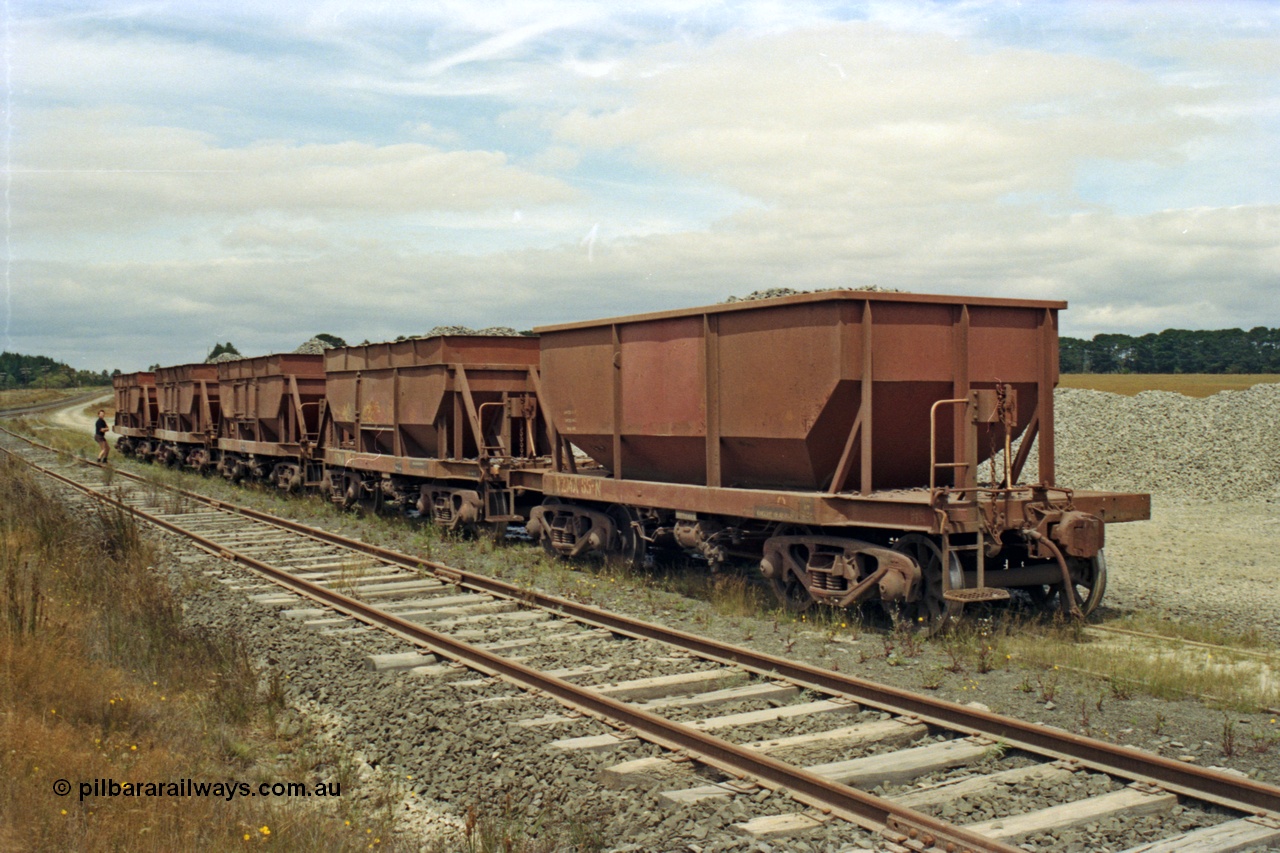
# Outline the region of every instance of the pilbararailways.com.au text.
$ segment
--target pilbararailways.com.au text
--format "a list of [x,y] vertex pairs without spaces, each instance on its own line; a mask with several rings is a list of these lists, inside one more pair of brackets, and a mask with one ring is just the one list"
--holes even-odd
[[[240,797],[341,797],[340,782],[267,782],[253,783],[233,780],[212,782],[187,779],[166,782],[136,781],[118,782],[112,778],[78,782],[79,801],[94,797],[214,797],[230,801]],[[69,780],[59,779],[53,783],[54,794],[66,797],[73,790]]]

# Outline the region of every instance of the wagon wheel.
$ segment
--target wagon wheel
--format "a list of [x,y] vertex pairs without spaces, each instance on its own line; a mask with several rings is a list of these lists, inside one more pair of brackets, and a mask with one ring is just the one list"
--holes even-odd
[[[919,598],[889,615],[902,617],[931,635],[940,632],[952,617],[958,617],[963,608],[963,603],[947,601],[944,597],[943,570],[943,557],[941,549],[930,537],[917,533],[907,533],[898,539],[892,549],[908,556],[920,567],[922,578]],[[954,553],[950,556],[950,570],[953,587],[962,585],[963,575],[958,559]]]
[[552,561],[565,561],[568,559],[567,555],[556,549],[549,533],[542,537],[540,541],[543,550],[548,559]]
[[351,475],[347,475],[344,479],[344,483],[343,500],[342,505],[343,509],[349,509],[357,505],[360,497],[360,481],[358,477]]
[[801,613],[807,611],[815,602],[807,587],[807,576],[802,579],[796,573],[808,575],[801,570],[792,570],[788,568],[782,570],[783,578],[774,577],[770,579],[771,586],[782,607],[786,610],[793,613]]
[[631,511],[626,507],[614,504],[607,509],[606,514],[613,521],[617,531],[617,547],[609,551],[609,557],[618,561],[627,569],[636,570],[643,568],[646,554],[646,542],[634,524],[636,520]]
[[[1088,617],[1100,604],[1105,593],[1107,576],[1105,556],[1103,550],[1099,550],[1093,558],[1068,557],[1067,562],[1072,580],[1070,594],[1074,596],[1076,605],[1084,617]],[[1064,615],[1069,615],[1069,599],[1064,598],[1060,584],[1054,587],[1059,593],[1059,606]]]
[[495,543],[502,543],[505,539],[508,527],[508,522],[504,521],[492,522],[478,522],[471,527],[471,532],[476,538],[486,540]]
[[[554,561],[563,561],[567,559],[565,555],[558,551],[553,543],[549,524],[545,523],[545,515],[542,533],[538,541],[548,559]],[[541,505],[551,510],[562,502],[556,497],[545,497]]]
[[[809,590],[809,576],[803,569],[793,568],[787,563],[779,568],[778,576],[770,578],[770,584],[781,606],[790,613],[801,613],[807,610],[816,602]],[[811,533],[807,527],[799,525],[781,525],[774,531],[773,536],[802,536]]]

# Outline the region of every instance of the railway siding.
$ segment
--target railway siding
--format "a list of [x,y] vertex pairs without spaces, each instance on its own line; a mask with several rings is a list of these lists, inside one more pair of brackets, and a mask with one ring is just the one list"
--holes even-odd
[[[841,780],[860,780],[866,785],[881,777],[880,784],[912,780],[918,782],[920,773],[939,773],[985,760],[1001,761],[1006,758],[1006,749],[996,741],[961,737],[942,732],[929,735],[937,741],[906,750],[886,749],[877,741],[882,754],[856,757],[838,757],[810,769],[820,777]],[[696,815],[690,827],[681,825],[681,831],[689,830],[694,839],[701,840],[710,832],[724,829],[732,838],[743,832],[752,837],[752,821],[789,814],[784,808],[771,815],[752,815],[744,812],[744,798],[753,805],[769,803],[776,808],[777,795],[751,782],[734,783],[730,780],[710,778],[706,784],[665,795],[665,801],[679,804],[685,810],[678,814],[688,814],[690,810]],[[553,715],[542,698],[514,692],[507,686],[489,679],[457,678],[461,673],[454,667],[445,666],[442,671],[432,672],[430,664],[423,667],[409,669],[409,675],[428,676],[425,681],[440,682],[455,699],[466,695],[469,708],[491,711],[495,705],[507,706],[509,702],[520,709],[520,716],[530,720],[545,720]],[[724,671],[717,666],[708,669],[707,664],[692,661],[687,653],[654,660],[647,664],[649,671],[657,673],[640,679],[630,679],[630,684],[638,688],[639,682],[648,681],[648,685],[630,694],[633,699],[654,699],[680,692],[671,688],[675,685],[671,677],[684,674],[686,694],[712,687],[723,690],[731,686],[723,683],[741,678],[741,673]],[[380,591],[408,596],[410,600],[427,592],[440,593],[453,588],[446,584],[419,579],[389,580],[394,574],[389,568],[366,566],[358,573],[338,569],[336,579],[331,571],[325,575],[336,586],[342,585],[349,592],[362,587],[375,593]],[[487,636],[481,625],[492,626],[504,640],[496,642],[511,642],[512,634],[519,634],[522,629],[518,623],[527,621],[530,625],[543,625],[552,620],[545,614],[532,613],[540,618],[527,620],[515,618],[530,611],[508,611],[464,616],[453,614],[452,627],[479,634],[481,639]],[[636,675],[637,666],[631,641],[607,640],[595,629],[593,640],[614,646],[613,650],[626,649],[617,663],[564,669],[561,676],[605,683],[611,682],[610,670],[616,668]],[[338,552],[332,549],[326,550],[325,543],[309,544],[301,548],[293,548],[284,543],[277,545],[268,542],[261,549],[277,560],[299,560],[303,566],[314,566],[317,559],[341,563]],[[249,592],[260,596],[257,606],[292,612],[316,608],[298,607],[303,601],[291,595],[255,591],[261,584],[235,577],[229,572],[226,592],[241,594]],[[364,645],[371,633],[348,621],[340,618],[335,620],[312,620],[316,629],[327,632],[340,643]],[[557,724],[513,726],[504,720],[505,735],[499,741],[510,742],[512,732],[522,732],[542,735],[541,752],[545,755],[555,740]],[[1045,814],[1037,832],[1041,836],[1050,833],[1066,834],[1077,831],[1080,821],[1067,821]],[[558,752],[580,769],[585,765],[599,771],[601,762],[590,760],[598,750],[560,748]],[[830,821],[818,821],[820,826],[810,827],[813,831],[827,836],[826,840],[835,844],[854,843],[854,838],[841,839],[840,831],[847,831],[847,825]],[[1024,823],[1016,830],[1007,828],[1003,817],[995,817],[1001,826],[991,826],[992,834],[1012,838],[1024,838],[1028,824]],[[624,749],[640,749],[651,757],[655,754],[652,747],[630,736],[620,739]],[[492,753],[497,762],[497,780],[511,782],[513,777],[506,776],[506,768],[501,766],[507,753],[500,749]],[[207,515],[202,515],[199,525],[205,535],[217,534],[220,525]],[[1209,810],[1204,817],[1192,818],[1190,829],[1215,823],[1214,810]],[[1080,799],[1074,785],[1057,787],[1058,799]],[[647,814],[651,821],[637,825],[672,828],[670,821],[655,814]],[[1130,804],[1153,801],[1133,794],[1126,797],[1112,797],[1108,802]],[[1150,791],[1139,791],[1144,796],[1168,805],[1172,794]],[[920,824],[909,823],[897,824],[902,832],[899,840],[907,841],[913,825],[918,832]],[[370,764],[397,763],[398,755],[380,756]],[[1098,805],[1094,811],[1075,811],[1095,816],[1106,813],[1104,805]],[[1178,804],[1175,797],[1168,810],[1181,809],[1183,814],[1194,812]],[[383,646],[373,654],[390,654],[384,643],[374,642],[373,647]],[[624,696],[631,688],[625,684],[620,687],[615,683],[616,692]],[[1265,787],[1252,786],[1262,795],[1275,797],[1278,792],[1266,794]],[[297,621],[282,618],[271,622],[277,626]],[[527,756],[509,756],[517,763],[530,761]],[[652,686],[665,680],[665,686],[655,694]],[[238,542],[247,538],[236,532],[231,538]],[[716,657],[726,659],[735,656],[721,651]],[[699,671],[711,673],[707,678],[696,677]],[[588,720],[582,720],[574,724],[597,725]],[[365,582],[365,577],[378,578],[376,583]],[[898,770],[888,763],[891,758],[898,763]],[[812,715],[797,713],[795,717],[802,719]],[[507,665],[492,660],[492,665],[503,667]],[[226,556],[231,553],[224,544],[222,551]],[[318,694],[322,698],[328,692],[322,688]],[[1120,828],[1121,837],[1131,829]],[[998,844],[992,844],[987,849],[1000,849]],[[999,772],[1016,768],[995,768]],[[1054,829],[1045,829],[1052,820]],[[805,681],[811,682],[815,680],[811,674]],[[529,705],[534,705],[534,713],[529,713]],[[537,626],[535,633],[546,629]],[[1108,796],[1114,792],[1107,792],[1098,796]],[[633,807],[625,813],[635,814]],[[1061,804],[1045,806],[1050,809]],[[433,703],[424,707],[436,708]],[[858,713],[869,713],[870,709]],[[625,633],[638,633],[634,630]]]

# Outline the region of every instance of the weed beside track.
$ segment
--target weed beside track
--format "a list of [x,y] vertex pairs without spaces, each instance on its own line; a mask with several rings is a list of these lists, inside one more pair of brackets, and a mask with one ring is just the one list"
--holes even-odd
[[[329,747],[314,743],[284,705],[277,674],[259,669],[246,642],[235,634],[213,634],[184,625],[181,593],[153,568],[155,550],[128,515],[106,508],[79,517],[34,482],[32,475],[7,458],[0,461],[0,744],[0,850],[126,850],[226,849],[252,842],[286,850],[364,850],[376,836],[380,846],[392,846],[390,816],[375,806],[389,797],[358,789],[350,777],[342,796],[322,802],[272,798],[226,800],[218,797],[79,797],[80,783],[98,780],[153,783],[230,780],[313,783],[322,777],[316,766],[341,767],[344,761]],[[71,793],[61,797],[53,791],[56,780],[68,780]]]

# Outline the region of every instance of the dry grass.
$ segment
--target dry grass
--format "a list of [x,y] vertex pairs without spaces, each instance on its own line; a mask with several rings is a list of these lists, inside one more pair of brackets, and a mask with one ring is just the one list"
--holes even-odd
[[[165,580],[148,567],[154,556],[129,517],[106,510],[78,520],[40,490],[29,474],[7,460],[0,461],[0,744],[0,850],[153,850],[250,848],[354,850],[397,846],[388,814],[376,808],[391,801],[391,791],[359,791],[352,776],[344,778],[341,798],[264,798],[80,796],[80,784],[97,779],[165,783],[183,781],[303,782],[336,781],[334,769],[322,775],[318,766],[344,767],[343,756],[314,742],[296,725],[276,725],[287,718],[277,680],[256,669],[243,639],[200,631],[183,624],[181,602]],[[70,782],[71,794],[58,797],[52,787],[59,778]],[[358,808],[357,796],[374,795]]]
[[1097,390],[1131,396],[1143,391],[1154,390],[1176,392],[1192,397],[1207,397],[1224,390],[1244,390],[1258,384],[1280,383],[1280,375],[1272,374],[1061,374],[1059,383],[1060,387]]
[[[1248,654],[1234,654],[1228,649],[1179,648],[1176,644],[1147,642],[1112,635],[1092,636],[1078,623],[1009,617],[963,622],[941,640],[955,667],[984,672],[997,667],[1025,667],[1056,679],[1061,671],[1101,678],[1126,691],[1166,699],[1199,698],[1213,706],[1244,712],[1254,712],[1280,704],[1280,686],[1266,662]],[[1226,637],[1211,626],[1198,630],[1186,625],[1183,635]]]
[[1106,622],[1105,627],[1156,634],[1174,640],[1184,640],[1199,643],[1250,650],[1268,650],[1269,642],[1258,626],[1240,627],[1225,621],[1210,622],[1173,620],[1159,613],[1145,610],[1126,614]]
[[[81,395],[87,392],[87,388],[51,389],[21,388],[0,390],[0,410],[38,404]],[[103,386],[104,392],[110,390],[110,386]]]

